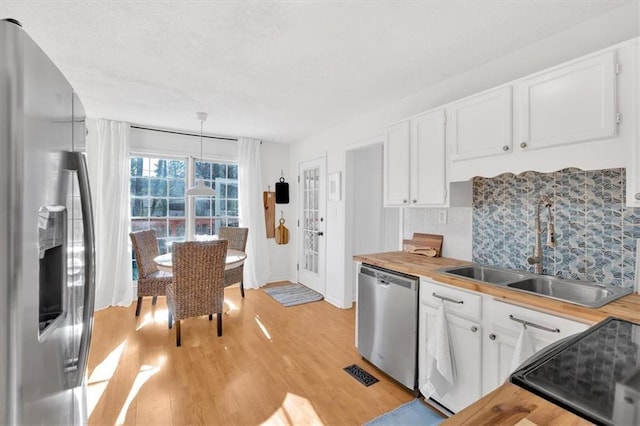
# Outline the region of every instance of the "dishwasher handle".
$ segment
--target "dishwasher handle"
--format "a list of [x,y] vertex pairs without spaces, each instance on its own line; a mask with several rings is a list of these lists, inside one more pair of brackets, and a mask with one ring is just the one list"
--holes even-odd
[[360,269],[360,274],[371,277],[376,280],[378,284],[386,286],[395,285],[412,290],[416,290],[417,288],[418,278],[398,273],[397,274],[392,271],[374,269],[363,265]]

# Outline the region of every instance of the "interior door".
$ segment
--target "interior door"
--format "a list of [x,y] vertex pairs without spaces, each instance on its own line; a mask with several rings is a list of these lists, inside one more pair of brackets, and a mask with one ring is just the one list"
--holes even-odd
[[325,291],[325,240],[326,184],[326,169],[325,158],[320,158],[299,164],[299,218],[298,227],[299,231],[298,282],[324,295]]

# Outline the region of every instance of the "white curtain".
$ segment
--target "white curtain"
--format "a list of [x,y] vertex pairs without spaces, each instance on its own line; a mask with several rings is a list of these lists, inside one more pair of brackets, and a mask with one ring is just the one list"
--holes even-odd
[[129,164],[129,123],[98,119],[95,128],[90,130],[87,139],[87,158],[92,195],[96,246],[95,250],[96,268],[95,310],[102,309],[111,306],[129,306],[133,298],[132,274],[128,235],[130,219],[129,192],[130,169]]
[[249,228],[246,252],[247,258],[244,263],[244,288],[258,288],[266,284],[270,274],[270,268],[268,258],[268,248],[265,223],[264,219],[262,194],[263,190],[261,168],[261,159],[260,152],[261,144],[259,140],[247,138],[240,138],[238,142],[239,146],[238,162],[239,166],[239,216],[240,226]]

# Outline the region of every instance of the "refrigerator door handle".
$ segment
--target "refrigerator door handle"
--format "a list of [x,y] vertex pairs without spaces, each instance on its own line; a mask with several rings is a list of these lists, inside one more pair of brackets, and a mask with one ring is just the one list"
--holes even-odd
[[88,171],[84,154],[80,152],[72,152],[73,158],[73,168],[77,173],[82,214],[84,242],[85,286],[83,305],[83,325],[79,348],[78,359],[71,362],[76,365],[67,365],[67,370],[76,369],[76,381],[75,386],[80,386],[84,378],[84,373],[86,366],[91,338],[95,295],[95,241],[92,208],[91,195],[89,182]]

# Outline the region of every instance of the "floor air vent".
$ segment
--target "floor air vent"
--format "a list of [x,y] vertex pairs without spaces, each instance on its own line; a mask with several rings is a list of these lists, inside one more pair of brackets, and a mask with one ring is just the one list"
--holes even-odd
[[354,364],[342,369],[345,371],[365,386],[369,386],[379,381],[379,380],[367,372],[357,365]]

